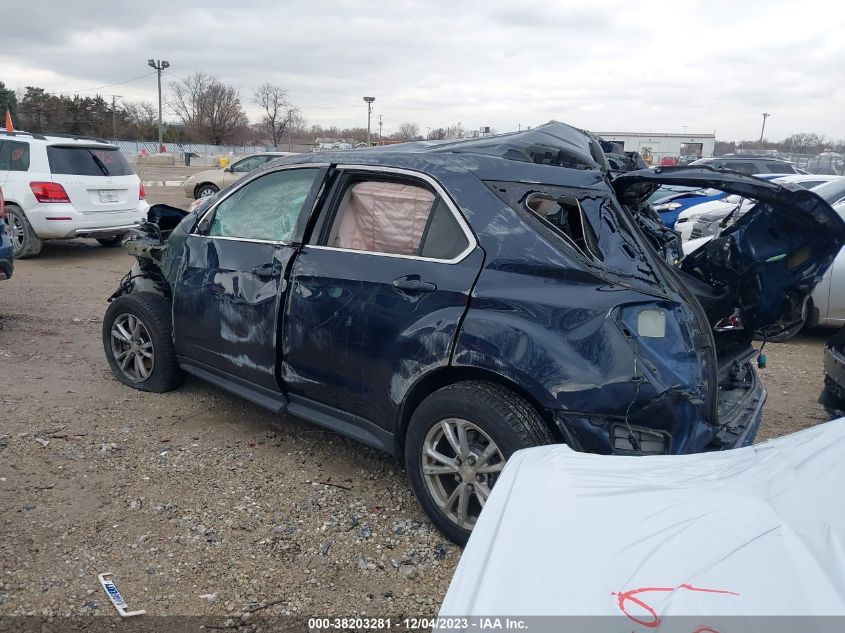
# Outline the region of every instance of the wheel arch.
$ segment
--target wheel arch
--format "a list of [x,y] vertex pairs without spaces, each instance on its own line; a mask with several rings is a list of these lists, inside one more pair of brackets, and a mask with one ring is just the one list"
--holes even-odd
[[555,439],[563,443],[564,439],[555,421],[551,410],[546,407],[528,390],[511,379],[488,369],[469,366],[456,366],[450,365],[432,370],[421,377],[408,389],[400,405],[394,433],[394,454],[401,459],[404,452],[405,439],[409,423],[414,411],[424,399],[436,391],[451,384],[471,380],[478,380],[497,384],[514,392],[528,402],[541,416]]

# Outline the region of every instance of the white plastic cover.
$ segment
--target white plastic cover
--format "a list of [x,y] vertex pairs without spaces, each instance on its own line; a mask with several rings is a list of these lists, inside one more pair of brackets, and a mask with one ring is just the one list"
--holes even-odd
[[[620,616],[596,620],[595,630],[634,631],[694,630],[667,615],[696,616],[701,631],[758,630],[747,621],[744,625],[717,616],[845,616],[845,418],[749,447],[722,452],[673,456],[602,456],[576,452],[561,444],[516,452],[503,471],[465,549],[439,615],[522,615]],[[828,629],[814,620],[798,626],[802,631]]]

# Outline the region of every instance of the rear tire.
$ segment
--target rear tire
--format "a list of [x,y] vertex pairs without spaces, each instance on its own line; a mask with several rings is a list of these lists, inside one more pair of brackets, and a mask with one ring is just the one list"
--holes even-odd
[[23,259],[37,256],[42,250],[43,242],[35,233],[30,223],[21,208],[13,204],[6,204],[4,221],[6,225],[6,229],[11,238],[13,249],[13,255],[15,259]]
[[126,233],[118,235],[107,238],[97,238],[96,241],[102,246],[108,248],[112,248],[121,245],[127,234]]
[[182,383],[184,375],[178,364],[172,340],[172,319],[170,303],[160,295],[150,292],[138,292],[124,295],[112,301],[107,310],[103,321],[102,336],[105,354],[114,375],[124,384],[140,390],[160,393],[172,390]]
[[215,194],[219,191],[219,188],[215,185],[211,183],[204,183],[197,186],[195,190],[195,198],[199,199],[211,196]]
[[555,443],[549,428],[537,410],[522,397],[497,384],[479,381],[466,381],[447,386],[428,396],[413,413],[406,436],[405,457],[409,480],[420,504],[433,523],[445,536],[458,545],[465,545],[482,507],[506,461],[518,449]]

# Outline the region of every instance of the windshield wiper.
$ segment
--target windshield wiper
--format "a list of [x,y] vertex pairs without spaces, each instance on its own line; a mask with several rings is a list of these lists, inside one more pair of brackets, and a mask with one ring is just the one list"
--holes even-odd
[[108,169],[99,157],[91,151],[89,149],[89,153],[104,175],[108,176],[110,173]]

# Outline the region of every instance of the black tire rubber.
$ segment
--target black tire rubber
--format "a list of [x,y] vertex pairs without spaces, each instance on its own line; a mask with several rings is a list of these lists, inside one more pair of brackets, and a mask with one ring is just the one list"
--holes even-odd
[[102,246],[107,248],[111,248],[116,247],[121,245],[127,234],[123,232],[123,234],[118,235],[107,238],[97,238],[96,241]]
[[218,187],[212,183],[203,183],[196,186],[195,191],[195,199],[199,199],[203,197],[201,194],[202,191],[207,189],[212,192],[208,195],[214,195],[219,191],[219,187]]
[[422,473],[422,448],[426,435],[432,426],[447,418],[461,418],[473,423],[490,436],[500,449],[506,461],[516,451],[524,448],[556,443],[549,427],[535,408],[523,398],[512,391],[494,383],[482,381],[463,381],[443,388],[430,395],[417,407],[411,418],[405,440],[405,460],[409,479],[413,490],[421,506],[437,528],[451,541],[461,546],[465,545],[471,532],[450,521],[440,510],[427,488]]
[[[137,292],[121,296],[110,303],[103,320],[102,335],[104,350],[109,364],[115,377],[126,385],[140,390],[160,393],[169,391],[179,386],[184,378],[184,373],[180,368],[176,357],[172,339],[172,322],[171,305],[164,297],[152,292]],[[111,344],[111,330],[113,323],[118,316],[128,313],[140,319],[150,336],[155,356],[155,361],[150,377],[142,382],[132,381],[121,371],[114,357]]]
[[24,233],[24,240],[21,248],[13,253],[14,259],[22,259],[34,257],[40,254],[44,242],[36,235],[31,225],[22,209],[16,205],[12,204],[6,204],[5,209],[7,214],[14,215],[20,219],[23,225]]

